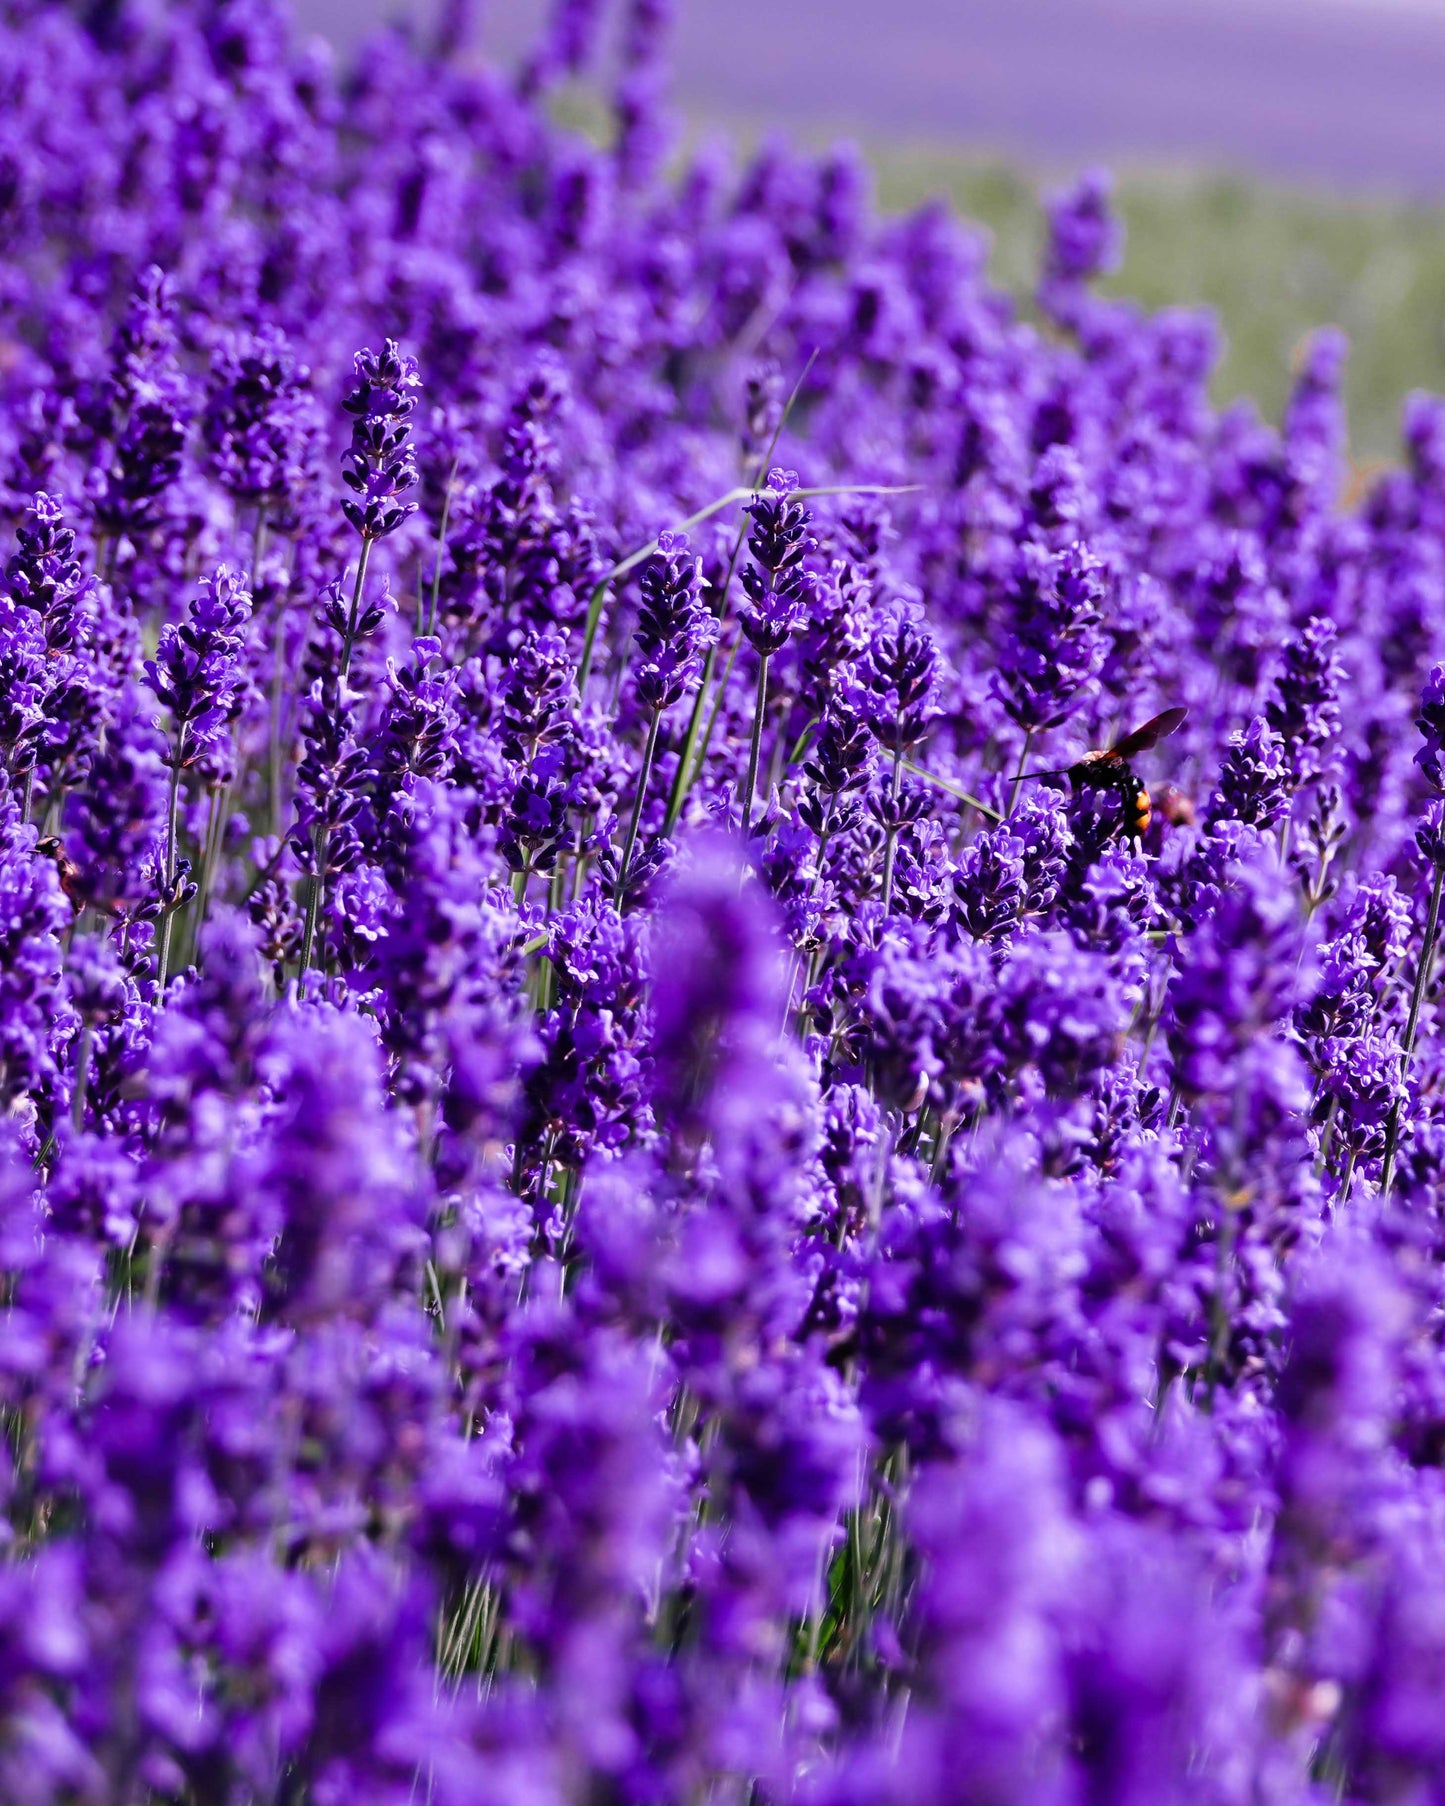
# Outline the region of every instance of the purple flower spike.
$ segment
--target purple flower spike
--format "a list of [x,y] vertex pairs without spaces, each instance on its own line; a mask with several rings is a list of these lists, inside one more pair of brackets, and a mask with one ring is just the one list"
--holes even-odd
[[700,674],[704,655],[716,636],[716,623],[701,594],[706,587],[701,557],[691,552],[686,535],[666,532],[659,536],[657,553],[645,564],[640,581],[642,600],[635,641],[639,661],[636,677],[637,695],[645,707],[661,710],[671,707],[691,689]]
[[767,487],[747,505],[753,524],[747,543],[752,561],[743,568],[741,581],[750,605],[742,615],[743,630],[753,648],[764,657],[778,651],[805,620],[813,580],[802,563],[812,545],[807,531],[811,518],[809,510],[791,497],[798,486],[797,474],[790,471],[770,470]]
[[410,445],[410,418],[417,405],[421,385],[416,359],[402,354],[394,341],[388,339],[380,355],[365,349],[355,355],[356,385],[341,403],[352,419],[351,445],[343,457],[343,478],[357,499],[343,501],[344,515],[365,541],[375,540],[392,532],[416,509],[417,503],[405,499],[418,482],[414,451]]
[[238,499],[264,508],[281,524],[310,484],[318,424],[317,411],[309,390],[310,373],[298,360],[280,329],[272,327],[253,333],[229,333],[214,358],[203,426],[208,452],[218,482]]
[[[332,66],[279,0],[12,0],[0,20],[0,1424],[0,1802],[717,1806],[1424,1806],[1445,1800],[1445,991],[1445,402],[1409,398],[1398,457],[1348,466],[1344,338],[1304,336],[1283,415],[1214,399],[1221,324],[1123,297],[1121,217],[1101,172],[1051,200],[1034,321],[993,284],[984,235],[940,202],[884,218],[860,151],[667,149],[672,0],[557,0],[513,71],[486,62],[465,0]],[[575,80],[610,114],[595,132],[568,123]]]
[[246,626],[251,614],[251,596],[234,573],[223,565],[202,586],[200,595],[192,604],[184,624],[163,628],[155,657],[144,664],[148,683],[171,714],[178,735],[177,760],[185,766],[215,746],[241,707],[246,676],[241,661]]
[[1415,755],[1415,761],[1434,790],[1445,793],[1445,772],[1442,768],[1441,757],[1445,750],[1445,665],[1436,665],[1430,674],[1421,697],[1416,724],[1426,743]]

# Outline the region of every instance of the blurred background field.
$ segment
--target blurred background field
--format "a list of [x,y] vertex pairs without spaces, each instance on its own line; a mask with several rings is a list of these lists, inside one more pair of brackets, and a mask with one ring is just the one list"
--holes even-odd
[[[1311,329],[1328,322],[1345,328],[1352,345],[1347,381],[1353,456],[1361,463],[1395,455],[1401,399],[1413,387],[1445,392],[1445,207],[1315,193],[1231,174],[1116,169],[1116,193],[1129,231],[1125,263],[1102,287],[1153,307],[1205,305],[1217,311],[1227,342],[1214,389],[1219,400],[1251,395],[1269,418],[1278,420],[1297,350]],[[1032,287],[1044,230],[1038,195],[1062,174],[939,152],[869,146],[883,206],[901,210],[932,194],[943,194],[993,234],[992,270],[999,283],[1024,298]]]
[[[1363,465],[1395,455],[1400,402],[1411,388],[1445,389],[1445,0],[892,0],[885,21],[868,0],[678,0],[677,105],[686,133],[724,131],[744,146],[774,128],[821,147],[842,136],[861,144],[876,172],[880,204],[897,211],[940,193],[991,233],[993,276],[1027,307],[1043,233],[1039,195],[1096,163],[1112,168],[1129,236],[1126,263],[1106,287],[1151,306],[1208,306],[1217,311],[1227,345],[1215,382],[1219,401],[1250,394],[1268,417],[1277,419],[1300,343],[1314,326],[1340,325],[1353,345],[1347,381],[1353,457]],[[398,17],[409,30],[428,30],[433,7],[385,0],[300,0],[299,17],[348,52],[365,30]],[[483,52],[508,65],[522,55],[544,12],[545,0],[498,0],[486,17]]]

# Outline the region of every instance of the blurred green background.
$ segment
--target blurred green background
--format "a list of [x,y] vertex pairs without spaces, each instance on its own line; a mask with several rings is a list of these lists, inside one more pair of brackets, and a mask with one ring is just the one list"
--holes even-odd
[[[1445,0],[914,0],[891,0],[885,30],[863,0],[678,0],[674,98],[691,136],[719,131],[743,146],[775,127],[822,149],[830,134],[860,137],[890,211],[940,192],[994,235],[993,275],[1027,305],[1043,233],[1038,195],[1094,162],[1112,168],[1128,233],[1128,261],[1107,288],[1150,305],[1210,305],[1228,338],[1215,398],[1249,395],[1276,421],[1301,339],[1320,324],[1342,326],[1354,347],[1346,378],[1353,454],[1361,464],[1397,456],[1399,404],[1411,388],[1445,391]],[[441,0],[295,0],[299,18],[345,45],[390,14],[424,27]],[[508,66],[531,45],[553,0],[509,0],[488,10],[486,49]],[[556,104],[585,130],[608,130],[600,68]]]
[[[1209,306],[1220,319],[1226,346],[1213,383],[1217,403],[1250,395],[1268,420],[1278,423],[1301,344],[1314,328],[1335,324],[1347,333],[1351,347],[1346,376],[1351,456],[1361,468],[1398,459],[1400,404],[1412,389],[1445,393],[1445,206],[1336,193],[1322,187],[1298,188],[1250,174],[1114,161],[1109,164],[1127,234],[1125,260],[1103,292],[1134,298],[1149,308]],[[886,213],[901,213],[932,197],[941,197],[991,235],[990,274],[1029,314],[1046,231],[1041,198],[1067,184],[1072,172],[882,140],[859,144],[875,176],[877,202]],[[561,122],[598,137],[611,129],[601,96],[573,86],[554,102]],[[764,135],[754,122],[694,111],[686,138],[728,138],[744,156]],[[820,154],[838,137],[807,130],[796,138]]]
[[[1125,262],[1105,286],[1109,293],[1132,296],[1150,307],[1206,304],[1218,312],[1228,345],[1216,378],[1216,400],[1251,394],[1268,417],[1277,421],[1300,344],[1311,329],[1329,322],[1345,329],[1352,345],[1347,377],[1352,456],[1361,463],[1397,457],[1400,403],[1411,388],[1445,391],[1445,208],[1296,191],[1251,176],[1115,168],[1116,197],[1129,234]],[[1030,295],[1045,231],[1039,195],[1056,184],[1048,175],[1000,162],[967,160],[952,154],[868,145],[864,147],[877,173],[879,203],[891,211],[908,208],[929,195],[943,195],[992,234],[993,279],[1022,298]]]

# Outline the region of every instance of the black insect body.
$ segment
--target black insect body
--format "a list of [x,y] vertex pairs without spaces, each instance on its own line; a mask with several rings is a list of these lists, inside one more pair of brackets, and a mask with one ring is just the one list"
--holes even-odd
[[1177,730],[1188,713],[1183,707],[1173,707],[1160,712],[1110,747],[1088,751],[1067,768],[1026,774],[1030,778],[1067,775],[1076,794],[1084,790],[1110,790],[1119,798],[1122,831],[1127,838],[1142,839],[1153,817],[1149,791],[1132,769],[1131,760]]

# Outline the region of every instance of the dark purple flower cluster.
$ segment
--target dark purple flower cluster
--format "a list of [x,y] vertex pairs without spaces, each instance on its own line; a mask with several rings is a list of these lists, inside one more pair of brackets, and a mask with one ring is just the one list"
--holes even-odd
[[418,481],[408,422],[417,404],[420,382],[415,358],[402,354],[390,339],[379,356],[365,349],[355,355],[356,386],[343,398],[341,406],[352,418],[351,442],[342,459],[342,475],[355,498],[342,501],[343,514],[364,540],[373,540],[393,532],[417,507],[403,499]]
[[[0,17],[0,1500],[0,1799],[22,1806],[476,1806],[1157,1806],[1419,1806],[1445,1797],[1445,1015],[1436,960],[1445,886],[1445,407],[1410,403],[1401,465],[1344,499],[1339,338],[1308,347],[1281,430],[1210,402],[1211,322],[1099,296],[1122,239],[1102,177],[1057,199],[1034,325],[986,282],[977,237],[941,207],[880,221],[853,156],[668,154],[664,0],[563,0],[519,75],[460,56],[466,7],[447,5],[440,35],[377,38],[345,77],[293,39],[280,0],[16,0]],[[573,135],[550,103],[616,37],[612,134]]]
[[203,423],[206,444],[216,481],[238,500],[254,504],[258,518],[289,519],[314,479],[310,466],[320,421],[309,388],[309,371],[299,365],[285,335],[273,322],[256,331],[226,331],[212,357],[209,389]]
[[667,710],[689,692],[700,676],[703,656],[715,637],[715,622],[700,591],[705,587],[701,557],[691,551],[685,534],[665,532],[659,536],[657,553],[644,564],[639,581],[640,605],[635,637],[636,662],[635,683],[638,699],[647,709]]

